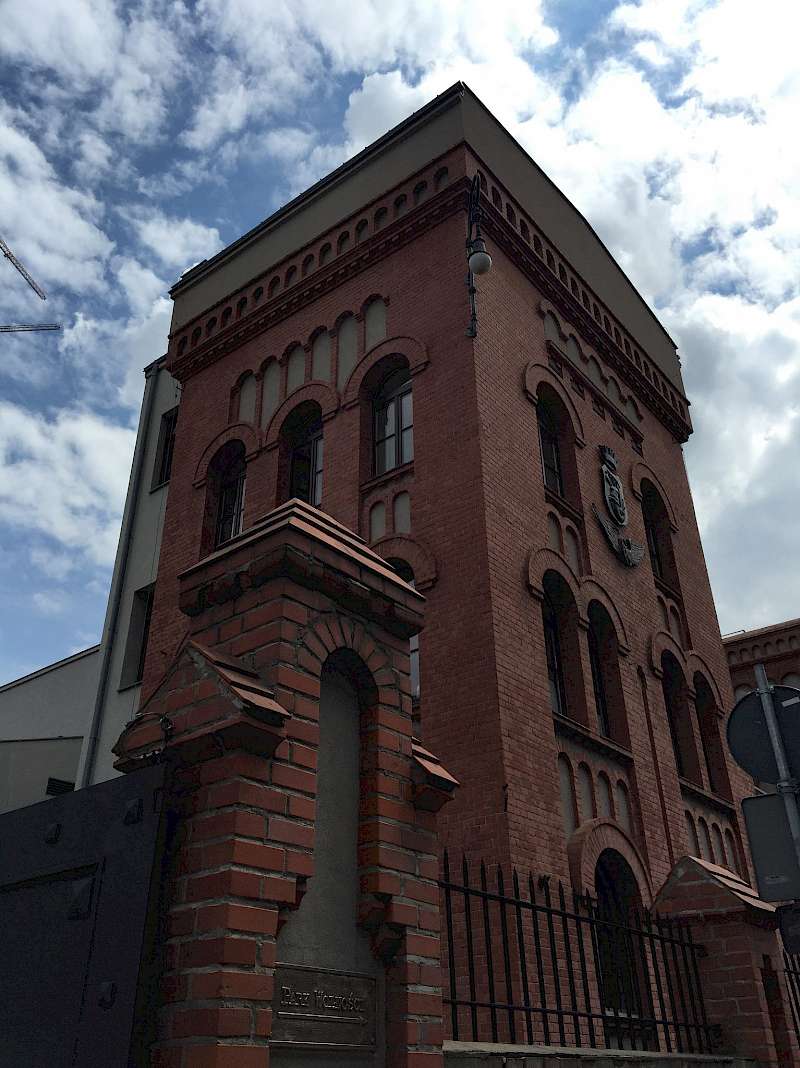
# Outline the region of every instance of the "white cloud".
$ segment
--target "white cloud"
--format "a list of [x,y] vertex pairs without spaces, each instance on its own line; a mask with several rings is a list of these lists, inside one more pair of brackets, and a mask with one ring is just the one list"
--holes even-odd
[[133,209],[125,213],[135,230],[139,241],[166,266],[183,270],[188,266],[217,252],[222,244],[218,230],[187,218],[170,217],[157,210]]
[[64,581],[76,568],[76,560],[71,553],[56,551],[40,547],[35,547],[30,550],[30,561],[46,576],[57,581]]
[[44,535],[54,543],[94,564],[107,566],[113,563],[121,513],[135,436],[134,430],[114,425],[91,413],[81,410],[61,410],[49,417],[29,411],[18,405],[0,402],[0,513],[5,526],[30,534]]
[[50,617],[62,615],[67,609],[69,603],[62,591],[49,590],[47,591],[38,591],[33,594],[31,600],[37,612],[43,616]]

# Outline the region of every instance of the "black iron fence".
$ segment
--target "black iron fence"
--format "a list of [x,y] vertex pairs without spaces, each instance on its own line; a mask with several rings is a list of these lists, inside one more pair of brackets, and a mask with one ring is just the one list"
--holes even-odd
[[792,1024],[799,1043],[800,1041],[800,954],[790,954],[784,951],[783,956],[786,987],[790,1004]]
[[444,1003],[451,1038],[458,1040],[697,1053],[712,1052],[716,1030],[707,1022],[697,963],[704,948],[693,941],[689,925],[642,909],[622,909],[552,884],[548,878],[520,877],[515,869],[508,881],[498,866],[491,875],[483,862],[476,875],[462,859],[460,878],[451,869],[446,853],[440,883],[447,946]]

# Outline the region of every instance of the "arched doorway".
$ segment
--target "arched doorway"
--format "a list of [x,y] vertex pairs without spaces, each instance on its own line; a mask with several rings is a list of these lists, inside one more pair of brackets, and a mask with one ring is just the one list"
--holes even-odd
[[643,1049],[657,1048],[652,1022],[653,1014],[647,955],[642,929],[641,915],[642,903],[641,894],[634,872],[624,857],[616,849],[605,849],[598,858],[595,871],[597,937],[596,941],[598,992],[603,1013],[607,1045],[612,1048]]

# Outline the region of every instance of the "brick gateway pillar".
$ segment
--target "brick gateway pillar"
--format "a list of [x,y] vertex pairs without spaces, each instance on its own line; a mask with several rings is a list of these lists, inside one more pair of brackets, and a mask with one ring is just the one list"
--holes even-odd
[[[130,770],[151,759],[168,760],[172,766],[169,806],[178,826],[165,884],[157,1039],[150,1064],[164,1068],[263,1068],[269,1065],[342,1063],[399,1068],[436,1068],[442,1063],[441,980],[437,873],[436,813],[457,785],[437,759],[412,740],[408,637],[421,628],[423,600],[353,534],[305,503],[292,501],[180,576],[180,606],[190,624],[178,656],[115,746],[118,769]],[[357,785],[341,782],[349,744]],[[314,893],[316,869],[331,894]],[[347,699],[357,725],[348,727]],[[349,959],[337,969],[337,952]]]

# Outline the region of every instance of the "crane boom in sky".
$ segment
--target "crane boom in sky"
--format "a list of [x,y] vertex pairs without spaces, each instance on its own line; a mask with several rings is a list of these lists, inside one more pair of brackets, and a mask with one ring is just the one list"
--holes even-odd
[[30,286],[42,300],[47,300],[46,295],[42,288],[39,286],[1,237],[0,238],[0,249],[5,257],[9,260]]

